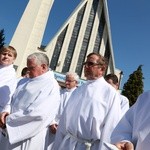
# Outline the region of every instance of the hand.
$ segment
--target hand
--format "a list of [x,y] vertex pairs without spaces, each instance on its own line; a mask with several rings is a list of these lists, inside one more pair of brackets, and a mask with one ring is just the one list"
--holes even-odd
[[119,142],[114,145],[120,150],[134,150],[134,147],[132,143],[128,142]]
[[57,129],[58,125],[56,124],[52,124],[54,125],[50,125],[50,128],[49,126],[51,133],[56,134]]
[[6,126],[6,116],[10,115],[9,114],[8,112],[4,112],[0,113],[0,126],[1,128],[5,128]]

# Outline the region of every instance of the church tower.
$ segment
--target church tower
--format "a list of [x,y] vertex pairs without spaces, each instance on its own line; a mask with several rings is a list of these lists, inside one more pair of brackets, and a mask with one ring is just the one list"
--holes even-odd
[[50,11],[53,4],[54,0],[29,0],[29,1],[20,21],[18,25],[10,43],[11,46],[15,47],[18,53],[17,58],[14,64],[17,70],[17,74],[20,75],[20,73],[23,67],[26,66],[26,59],[28,55],[36,51],[38,51],[37,50],[39,46],[40,48],[43,37],[47,22]]
[[65,74],[66,72],[71,71],[75,72],[82,78],[84,78],[83,67],[83,63],[85,60],[87,55],[92,52],[96,52],[99,53],[107,58],[108,60],[109,65],[108,66],[107,73],[116,73],[116,71],[113,50],[111,36],[111,32],[109,18],[108,8],[107,4],[107,0],[82,0],[63,25],[46,47],[45,50],[51,61],[50,64],[50,68],[57,72]]

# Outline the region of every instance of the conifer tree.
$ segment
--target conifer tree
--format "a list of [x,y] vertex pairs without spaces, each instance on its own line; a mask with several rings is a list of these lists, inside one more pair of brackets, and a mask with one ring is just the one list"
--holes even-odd
[[123,87],[122,94],[128,98],[129,99],[129,103],[131,107],[136,101],[138,96],[142,93],[143,93],[143,84],[144,86],[143,82],[144,76],[143,78],[142,67],[144,65],[139,65],[139,66],[136,71],[135,71],[131,74],[130,74],[129,78],[126,83],[125,83]]
[[0,48],[5,44],[4,41],[5,40],[4,33],[4,29],[0,30]]

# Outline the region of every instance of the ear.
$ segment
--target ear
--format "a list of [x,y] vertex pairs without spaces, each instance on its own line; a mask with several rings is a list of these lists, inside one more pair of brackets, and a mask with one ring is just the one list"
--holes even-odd
[[116,83],[116,86],[118,90],[119,88],[119,83]]

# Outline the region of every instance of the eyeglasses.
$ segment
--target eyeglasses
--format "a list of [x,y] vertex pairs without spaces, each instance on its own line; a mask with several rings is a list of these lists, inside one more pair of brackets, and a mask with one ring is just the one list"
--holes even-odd
[[100,63],[92,62],[88,61],[90,62],[84,62],[83,65],[87,66],[85,67],[90,67],[98,65],[100,65]]

